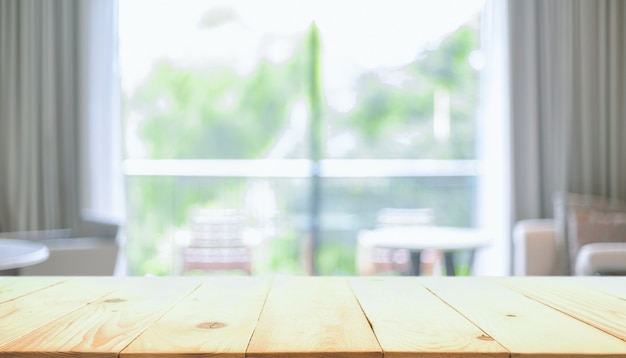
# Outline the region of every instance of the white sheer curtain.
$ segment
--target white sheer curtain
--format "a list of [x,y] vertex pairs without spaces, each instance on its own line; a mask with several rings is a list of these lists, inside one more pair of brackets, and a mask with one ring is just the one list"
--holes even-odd
[[[104,9],[114,6],[115,2],[66,0],[2,0],[0,6],[0,231],[18,231],[68,228],[79,231],[84,226],[81,210],[87,200],[83,194],[92,192],[87,187],[91,182],[85,166],[97,151],[94,143],[84,138],[97,129],[91,124],[93,120],[115,120],[94,116],[94,89],[104,93],[115,88],[111,79],[102,82],[104,89],[93,82],[93,74],[113,67],[114,56],[100,53],[110,58],[110,62],[96,67],[93,49],[102,44],[93,42],[95,33],[110,32],[109,41],[114,39],[114,21],[96,22],[101,28],[94,28],[94,16],[112,16],[113,12],[96,13],[95,9]],[[109,144],[101,142],[101,147]],[[111,165],[106,160],[103,165]]]
[[89,45],[85,47],[86,65],[85,73],[81,76],[86,93],[84,118],[81,139],[82,154],[81,161],[81,200],[84,219],[105,220],[121,223],[125,216],[125,205],[123,176],[121,172],[122,152],[123,146],[122,142],[121,99],[118,45],[117,0],[89,0],[89,6],[84,6],[84,17],[88,22],[88,31],[83,34],[83,41]]
[[552,198],[555,191],[567,191],[626,199],[626,81],[626,2],[619,0],[551,0],[509,0],[512,150],[513,208],[514,219],[552,217]]
[[508,68],[507,1],[491,0],[486,2],[482,12],[481,29],[481,51],[486,63],[481,72],[481,86],[478,119],[480,126],[479,138],[480,178],[478,183],[479,213],[478,225],[492,240],[492,245],[478,252],[474,269],[475,275],[505,275],[509,274],[510,258],[510,244],[509,237],[511,222],[509,207],[510,203],[509,166],[509,123]]

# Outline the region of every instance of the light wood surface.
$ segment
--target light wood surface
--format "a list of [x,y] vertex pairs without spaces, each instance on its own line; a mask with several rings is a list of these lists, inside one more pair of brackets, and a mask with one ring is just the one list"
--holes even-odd
[[64,281],[57,277],[34,277],[24,280],[6,279],[9,277],[0,277],[0,298],[0,302],[8,301],[33,292],[59,283]]
[[[63,281],[58,284],[39,290],[15,299],[4,301],[0,306],[0,354],[6,351],[7,345],[11,343],[18,344],[24,340],[20,339],[52,322],[86,306],[97,299],[114,290],[119,284],[118,282],[76,278]],[[0,286],[15,279],[11,278],[0,280]]]
[[270,278],[255,279],[243,277],[224,277],[203,281],[201,285],[169,311],[126,348],[122,352],[121,357],[151,357],[170,354],[180,357],[196,355],[211,351],[213,357],[244,357],[251,336],[254,331],[270,285]]
[[605,277],[601,280],[596,279],[598,277],[591,276],[587,277],[575,277],[575,284],[584,286],[589,289],[614,295],[623,299],[626,300],[626,277],[619,276],[617,277]]
[[[510,281],[501,280],[500,283],[517,291],[529,297],[540,301],[553,308],[578,319],[621,339],[626,341],[626,298],[609,294],[600,290],[590,291],[586,288],[575,284],[571,279],[563,279],[559,280],[547,278],[543,280],[536,280],[521,279]],[[585,300],[580,300],[581,296],[585,297]]]
[[420,357],[425,353],[444,356],[499,357],[508,357],[510,353],[492,338],[423,286],[404,278],[373,278],[369,279],[351,279],[350,283],[378,339],[386,357]]
[[[171,307],[198,285],[197,280],[166,278],[168,279],[156,279],[124,278],[120,287],[59,318],[46,324],[0,349],[15,354],[20,353],[24,356],[37,357],[46,352],[54,351],[67,354],[74,353],[95,354],[114,357],[125,347],[139,336],[147,327],[161,316],[163,312]],[[81,290],[76,289],[65,293],[69,296],[82,296]],[[54,310],[57,304],[52,299],[47,305],[49,309]],[[90,300],[85,295],[85,301]]]
[[300,357],[447,357],[626,357],[626,278],[598,277],[455,278],[399,277],[350,278],[328,277],[170,277],[166,278],[62,277],[11,277],[0,279],[0,357]]
[[286,357],[305,354],[312,357],[325,357],[331,355],[335,357],[381,357],[381,349],[347,282],[339,278],[294,278],[275,279],[247,352],[247,357]]
[[[587,324],[576,318],[563,313],[548,306],[544,303],[528,297],[489,280],[466,278],[459,280],[453,285],[443,281],[425,279],[420,281],[430,290],[457,310],[518,357],[570,357],[579,355],[600,356],[626,356],[626,343]],[[509,282],[516,283],[516,279],[510,277]]]

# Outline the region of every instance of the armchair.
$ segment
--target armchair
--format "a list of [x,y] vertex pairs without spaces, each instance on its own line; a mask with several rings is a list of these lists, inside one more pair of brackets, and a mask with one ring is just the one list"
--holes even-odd
[[573,271],[568,270],[561,264],[568,254],[568,250],[562,241],[558,239],[557,230],[557,224],[554,219],[530,219],[517,222],[513,230],[514,258],[514,275],[626,275],[626,242],[595,242],[582,245],[573,259]]
[[514,252],[514,275],[626,275],[626,202],[618,199],[589,195],[561,192],[555,194],[553,199],[554,219],[539,219],[523,220],[517,223],[513,230]]

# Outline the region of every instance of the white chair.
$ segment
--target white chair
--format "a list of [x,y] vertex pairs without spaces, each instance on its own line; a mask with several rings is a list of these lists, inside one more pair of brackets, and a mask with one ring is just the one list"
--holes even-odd
[[251,275],[252,247],[246,243],[244,236],[244,225],[243,218],[236,210],[224,209],[198,209],[193,212],[191,219],[190,242],[182,250],[182,258],[183,264],[182,273],[201,272],[209,273],[221,271],[239,271]]

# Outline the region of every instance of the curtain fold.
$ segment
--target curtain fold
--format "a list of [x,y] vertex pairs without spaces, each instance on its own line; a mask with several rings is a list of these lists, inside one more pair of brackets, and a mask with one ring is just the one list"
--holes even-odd
[[551,1],[531,0],[510,0],[509,5],[509,18],[513,201],[514,220],[552,216],[552,200],[555,192],[564,191],[596,195],[626,200],[626,117],[625,101],[626,95],[626,35],[626,3],[619,0],[555,0]]
[[80,219],[79,164],[79,133],[83,120],[80,116],[84,95],[78,76],[78,71],[83,65],[84,44],[79,41],[78,35],[85,30],[85,24],[79,15],[86,2],[67,0],[44,1],[32,0],[2,0],[0,4],[0,84],[0,169],[0,231],[17,231],[74,228]]

